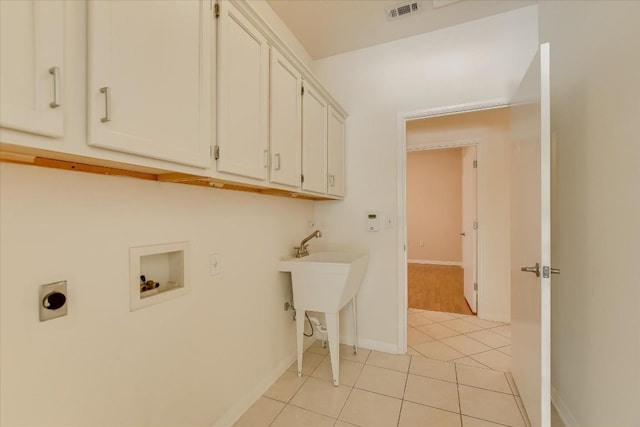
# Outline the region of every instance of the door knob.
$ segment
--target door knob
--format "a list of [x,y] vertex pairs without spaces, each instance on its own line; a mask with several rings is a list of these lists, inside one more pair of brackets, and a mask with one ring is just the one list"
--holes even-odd
[[[542,267],[542,272],[543,278],[549,278],[551,273],[552,274],[560,274],[560,269],[556,268],[551,268],[547,266]],[[522,266],[521,271],[535,273],[536,277],[540,277],[540,266],[538,262],[534,267],[523,267]]]
[[540,277],[540,267],[539,263],[536,263],[534,267],[523,267],[522,266],[521,271],[526,272],[535,273],[536,277]]

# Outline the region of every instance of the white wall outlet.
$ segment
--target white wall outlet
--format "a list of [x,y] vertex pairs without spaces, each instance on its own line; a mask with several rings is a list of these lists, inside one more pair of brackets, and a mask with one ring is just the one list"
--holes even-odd
[[220,255],[218,254],[211,254],[209,257],[209,272],[210,276],[214,276],[219,274],[220,272]]

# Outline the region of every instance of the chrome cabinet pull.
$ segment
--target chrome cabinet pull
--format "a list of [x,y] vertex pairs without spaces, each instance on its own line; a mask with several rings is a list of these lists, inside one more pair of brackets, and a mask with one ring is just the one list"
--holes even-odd
[[105,116],[101,118],[101,122],[104,123],[109,122],[111,121],[110,114],[110,88],[108,87],[102,87],[99,92],[105,95]]
[[49,68],[49,72],[53,77],[53,101],[49,103],[50,108],[56,108],[61,106],[60,93],[60,67],[56,66]]
[[331,187],[335,186],[335,176],[331,174],[329,174],[329,184]]
[[274,155],[274,162],[275,164],[273,169],[277,171],[281,169],[281,161],[280,154],[278,153]]

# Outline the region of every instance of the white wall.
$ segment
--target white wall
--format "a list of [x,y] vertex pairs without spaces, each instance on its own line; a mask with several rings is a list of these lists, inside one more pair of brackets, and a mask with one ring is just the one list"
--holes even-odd
[[[295,328],[291,312],[283,312],[283,305],[290,297],[290,276],[277,271],[277,259],[288,253],[307,233],[307,222],[314,219],[313,202],[237,192],[0,163],[0,426],[195,426],[228,425],[295,360]],[[129,313],[129,247],[178,241],[191,242],[191,292],[184,297]],[[67,81],[80,83],[68,91],[64,141],[42,138],[51,149],[85,141],[85,77],[85,2],[70,2],[65,4]],[[42,323],[38,322],[38,285],[60,280],[68,280],[69,316]],[[301,49],[272,12],[265,18],[299,54]],[[208,256],[220,253],[221,275],[209,277]],[[262,14],[266,2],[251,2]],[[303,62],[310,63],[309,55],[302,52]],[[5,137],[2,142],[21,142]],[[20,134],[22,140],[36,137]]]
[[[208,426],[259,388],[270,384],[295,357],[295,329],[291,314],[281,308],[290,295],[290,278],[277,271],[277,262],[306,233],[306,221],[313,218],[313,202],[229,191],[62,171],[0,163],[1,348],[1,426],[87,426],[143,425],[160,426]],[[188,295],[134,312],[129,311],[129,247],[180,241],[191,242],[191,291]],[[42,323],[38,320],[38,285],[60,280],[68,280],[69,316]],[[208,255],[220,253],[221,275],[209,277]]]
[[554,266],[561,268],[561,275],[552,277],[552,382],[555,404],[569,426],[637,426],[640,419],[640,322],[639,314],[640,288],[637,269],[639,259],[640,219],[640,100],[640,1],[615,2],[605,1],[577,2],[540,2],[540,38],[551,43],[551,74],[552,130],[555,134],[555,159],[552,213],[552,254]]
[[[466,24],[316,61],[315,72],[350,114],[347,123],[347,197],[343,203],[316,204],[316,220],[324,232],[326,244],[348,241],[366,246],[370,253],[369,270],[359,294],[359,330],[361,339],[371,345],[376,344],[383,348],[397,346],[399,338],[398,289],[398,240],[396,227],[404,225],[402,219],[396,216],[398,192],[396,164],[397,148],[397,113],[508,97],[524,73],[537,46],[537,7],[529,7]],[[369,208],[394,218],[394,229],[383,229],[378,233],[364,232],[364,215]]]

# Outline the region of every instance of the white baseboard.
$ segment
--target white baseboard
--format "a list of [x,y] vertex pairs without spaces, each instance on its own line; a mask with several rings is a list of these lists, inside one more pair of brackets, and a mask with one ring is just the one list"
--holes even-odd
[[482,320],[486,320],[490,321],[506,323],[510,324],[512,322],[511,321],[510,317],[502,313],[487,313],[479,309],[478,314],[478,318]]
[[452,261],[427,260],[409,259],[408,258],[407,263],[420,264],[444,265],[451,266],[462,266],[462,262]]
[[[264,376],[262,380],[259,382],[250,390],[234,405],[225,412],[218,420],[213,423],[212,427],[230,427],[253,405],[290,366],[293,363],[297,360],[297,354],[294,353],[284,360]],[[305,340],[305,344],[304,351],[316,340]]]
[[359,347],[360,347],[372,350],[377,351],[395,354],[399,354],[400,352],[398,345],[394,343],[389,343],[366,339],[359,339]]
[[578,422],[561,397],[557,390],[551,385],[551,401],[563,422],[566,427],[580,427]]

